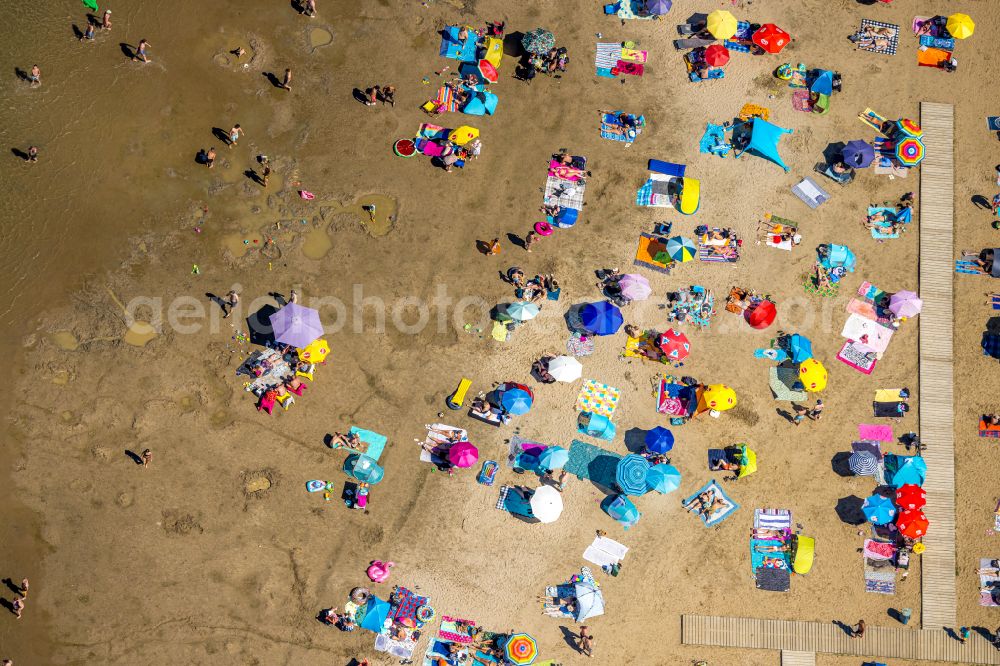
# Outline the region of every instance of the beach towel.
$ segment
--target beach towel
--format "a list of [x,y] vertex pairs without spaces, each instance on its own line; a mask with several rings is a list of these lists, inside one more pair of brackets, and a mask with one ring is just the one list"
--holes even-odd
[[583,207],[585,183],[581,181],[574,182],[549,175],[546,180],[544,195],[544,204],[549,205],[557,205],[563,208],[572,208],[580,211]]
[[886,125],[886,118],[869,108],[866,108],[858,117],[861,121],[873,129],[881,135],[883,133],[883,129]]
[[915,16],[911,24],[911,27],[915,35],[919,36],[922,29],[925,24],[932,21],[932,17],[922,16]]
[[627,129],[623,129],[618,117],[623,111],[614,111],[602,115],[600,131],[600,136],[605,139],[619,142],[623,142],[630,145],[642,131],[645,126],[645,121],[644,116],[640,115],[629,114],[631,118],[636,122],[635,127]]
[[892,425],[859,424],[858,429],[860,439],[882,442],[890,442],[894,441]]
[[981,558],[978,571],[980,583],[980,606],[1000,606],[1000,571],[993,564],[993,558]]
[[631,62],[623,60],[618,60],[611,72],[616,75],[630,75],[640,77],[644,74],[644,65],[641,63]]
[[[684,500],[683,504],[689,511],[697,514],[706,527],[711,527],[717,525],[723,521],[739,508],[738,504],[728,497],[716,481],[712,480],[689,497]],[[710,506],[717,499],[722,500],[722,505],[707,515],[699,509],[699,505],[696,501],[697,496],[706,492],[710,494],[706,503]]]
[[984,420],[980,419],[979,424],[979,437],[996,438],[1000,438],[1000,425],[988,425]]
[[986,275],[978,266],[974,261],[962,260],[955,260],[955,272],[963,274]]
[[554,159],[549,160],[548,175],[564,181],[575,183],[581,179],[580,171],[585,169],[586,162],[586,158],[581,156],[573,156],[573,162],[568,165],[562,163]]
[[729,40],[724,40],[724,44],[727,49],[733,52],[737,52],[748,53],[751,51],[751,47],[745,43]]
[[525,517],[532,517],[530,502],[523,497],[522,493],[512,486],[504,486],[500,488],[498,499],[495,508],[498,510]]
[[615,475],[617,464],[623,455],[615,453],[590,444],[573,439],[569,449],[569,460],[562,468],[581,479],[588,479],[597,484],[609,489],[615,487]]
[[364,454],[377,462],[383,451],[387,442],[387,437],[375,432],[355,427],[351,427],[349,434],[356,434],[367,447]]
[[917,51],[917,62],[919,66],[938,68],[943,68],[944,64],[951,60],[952,56],[952,51],[926,46],[921,46]]
[[636,197],[636,205],[646,207],[658,207],[673,208],[674,204],[671,200],[669,192],[671,188],[670,182],[678,179],[674,177],[655,173],[638,189]]
[[377,634],[374,646],[376,650],[388,653],[397,658],[403,660],[411,659],[414,651],[417,645],[416,641],[408,639],[403,641],[396,640],[385,634]]
[[856,314],[851,314],[848,318],[841,333],[842,337],[859,343],[859,347],[866,348],[878,354],[884,353],[887,349],[893,335],[893,330],[881,325],[876,322]]
[[450,86],[442,86],[438,91],[436,98],[433,101],[437,103],[438,112],[458,112],[458,104],[455,99],[453,91]]
[[651,14],[642,15],[645,9],[645,0],[622,0],[611,7],[617,7],[616,15],[621,19],[626,20],[651,20],[655,17]]
[[873,416],[877,418],[902,418],[907,412],[907,408],[906,403],[902,401],[896,402],[873,402]]
[[864,557],[873,560],[892,560],[896,555],[898,549],[894,544],[886,542],[878,541],[871,539],[864,540],[863,553]]
[[871,567],[866,564],[864,570],[865,590],[866,592],[890,595],[895,595],[895,580],[896,576],[894,570],[886,571]]
[[836,358],[847,365],[864,374],[869,375],[872,373],[877,362],[877,358],[874,353],[856,344],[852,341],[846,341],[836,356]]
[[715,43],[715,39],[690,38],[685,39],[679,39],[673,41],[674,48],[677,50],[685,50],[709,46]]
[[894,55],[898,49],[899,26],[892,24],[866,19],[862,19],[860,33],[874,35],[870,38],[862,37],[856,44],[859,49],[879,54]]
[[582,357],[591,355],[594,350],[594,342],[592,336],[575,333],[571,335],[566,344],[567,352],[574,357]]
[[460,631],[457,625],[458,621],[473,627],[477,624],[473,621],[446,616],[442,616],[442,622],[438,634],[439,637],[447,641],[463,644],[470,644],[473,640],[467,630]]
[[921,47],[940,49],[944,51],[950,51],[954,50],[956,42],[954,38],[950,38],[927,35],[920,35],[919,42]]
[[762,567],[755,572],[755,584],[758,589],[770,591],[784,592],[790,590],[790,570],[771,567]]
[[620,59],[627,62],[642,64],[647,63],[647,51],[641,50],[637,50],[623,47],[621,50],[621,54]]
[[772,366],[769,370],[769,385],[772,391],[775,400],[780,401],[796,402],[806,400],[808,396],[804,389],[800,390],[796,390],[791,387],[798,381],[798,371],[796,367],[780,366]]
[[830,198],[830,194],[809,177],[807,177],[791,188],[793,193],[808,206],[812,209],[815,209]]
[[790,569],[791,561],[790,552],[760,552],[759,548],[777,547],[786,546],[786,541],[781,539],[762,539],[750,538],[751,570],[755,575],[761,570],[773,569],[786,570]]
[[793,91],[791,98],[791,103],[792,107],[795,111],[806,112],[812,112],[812,105],[810,101],[810,94],[808,90],[801,89]]
[[408,619],[413,621],[416,626],[423,626],[417,617],[416,612],[419,607],[425,605],[429,602],[429,597],[420,596],[402,586],[397,586],[394,593],[395,599],[395,610],[392,617],[400,621]]
[[790,510],[782,509],[765,509],[755,509],[754,516],[754,529],[765,529],[790,531],[792,524],[792,515]]
[[576,411],[585,411],[611,418],[613,415],[620,397],[620,390],[616,388],[587,378],[584,382],[575,405]]
[[698,259],[704,262],[727,263],[736,263],[740,258],[740,254],[738,245],[735,240],[733,242],[723,247],[703,245],[699,243],[698,248]]
[[609,78],[615,78],[611,71],[622,55],[622,48],[620,43],[597,43],[595,63],[596,67],[596,75]]
[[629,549],[629,548],[618,542],[607,537],[600,537],[596,537],[591,545],[587,547],[582,556],[587,561],[595,564],[603,568],[618,564],[623,560]]
[[879,402],[891,402],[902,401],[909,396],[902,396],[902,389],[895,389],[876,389],[874,396],[874,401]]
[[706,130],[701,139],[699,145],[700,153],[715,154],[723,158],[727,156],[732,147],[726,140],[726,131],[724,126],[707,123]]
[[476,61],[476,55],[478,36],[469,27],[468,35],[464,41],[460,41],[458,37],[461,27],[454,25],[446,28],[441,32],[442,40],[440,48],[439,55],[463,62]]
[[447,139],[452,130],[430,123],[422,123],[418,129],[417,138],[434,139]]
[[644,233],[639,236],[638,245],[633,264],[639,266],[661,273],[670,274],[670,264],[658,262],[654,259],[659,253],[665,251],[665,245],[662,239],[651,234]]

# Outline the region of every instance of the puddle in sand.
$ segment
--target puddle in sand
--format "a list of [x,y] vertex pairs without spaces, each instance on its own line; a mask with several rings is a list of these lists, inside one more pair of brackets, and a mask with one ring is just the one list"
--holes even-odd
[[[263,237],[257,233],[246,234],[239,232],[225,235],[222,240],[223,247],[229,250],[236,259],[242,257],[252,248],[261,248],[264,241]],[[248,243],[243,241],[249,241]]]
[[333,40],[333,36],[330,31],[324,28],[317,27],[311,29],[308,34],[310,46],[315,49],[330,44]]
[[73,333],[67,330],[57,331],[49,335],[50,340],[62,350],[73,351],[79,347],[79,342]]
[[329,234],[324,227],[317,227],[309,230],[305,236],[302,248],[302,252],[307,258],[316,260],[324,258],[333,246],[332,240]]
[[135,321],[126,332],[123,339],[125,343],[133,346],[142,347],[154,339],[157,335],[155,328],[147,322],[141,321]]
[[[348,208],[355,211],[363,227],[373,236],[379,237],[387,235],[392,229],[396,221],[397,203],[394,198],[380,194],[370,194],[361,196],[354,205]],[[374,215],[362,208],[362,206],[375,206]]]

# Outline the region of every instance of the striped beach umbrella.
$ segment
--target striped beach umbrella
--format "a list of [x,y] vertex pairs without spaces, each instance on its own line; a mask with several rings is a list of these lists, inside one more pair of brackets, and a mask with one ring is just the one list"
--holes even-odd
[[636,454],[628,454],[619,461],[616,468],[615,481],[623,494],[638,496],[647,493],[646,477],[650,467],[649,462],[643,457]]
[[507,638],[504,649],[506,659],[512,664],[519,666],[525,666],[533,664],[538,655],[537,641],[529,635],[525,633],[514,633]]
[[697,252],[695,244],[692,240],[682,236],[676,236],[667,240],[666,247],[666,252],[672,260],[681,263],[693,260]]
[[922,129],[918,123],[913,120],[905,118],[901,118],[896,123],[897,130],[904,135],[907,136],[918,138],[922,137],[923,133]]
[[922,161],[925,155],[925,146],[918,138],[912,137],[907,137],[896,143],[895,151],[895,155],[901,164],[908,167],[917,165]]
[[859,451],[851,454],[848,463],[849,469],[855,474],[861,476],[874,476],[877,472],[879,468],[879,460],[873,453],[866,451]]

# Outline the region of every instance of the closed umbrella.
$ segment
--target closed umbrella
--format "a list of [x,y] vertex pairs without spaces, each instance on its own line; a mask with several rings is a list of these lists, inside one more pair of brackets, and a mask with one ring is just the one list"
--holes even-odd
[[616,333],[624,322],[623,317],[619,308],[608,302],[586,304],[580,311],[580,318],[584,327],[593,334],[602,336]]
[[502,384],[498,389],[497,394],[499,406],[507,412],[513,415],[521,415],[527,413],[531,408],[533,401],[533,395],[530,390],[520,384]]
[[628,454],[621,459],[616,466],[615,481],[622,493],[626,495],[644,495],[647,491],[646,476],[650,466],[645,458],[636,454]]
[[779,53],[790,41],[790,35],[785,31],[774,24],[768,23],[761,26],[752,36],[752,42],[768,53],[775,54]]
[[964,39],[972,35],[974,31],[975,25],[974,21],[968,15],[961,13],[956,13],[948,17],[946,25],[949,34],[956,39]]
[[728,39],[734,36],[738,30],[737,20],[730,12],[723,10],[715,10],[708,15],[706,25],[707,29],[711,35],[717,39]]
[[813,353],[810,339],[798,334],[792,334],[788,340],[788,345],[789,355],[794,363],[800,363],[813,357]]
[[693,260],[697,253],[697,250],[693,241],[685,237],[680,236],[676,236],[667,240],[665,248],[667,253],[671,260],[681,263]]
[[653,453],[664,454],[672,450],[675,441],[674,436],[671,431],[661,426],[658,426],[646,433],[644,440],[646,448]]
[[562,497],[558,490],[550,486],[541,486],[533,491],[532,495],[529,501],[531,510],[533,516],[543,523],[551,523],[556,521],[559,517],[563,509]]
[[818,392],[824,390],[827,385],[828,376],[825,367],[816,359],[810,358],[800,364],[799,369],[799,379],[803,386],[805,391],[810,392]]
[[922,308],[922,301],[917,294],[911,291],[901,291],[894,294],[890,299],[889,308],[891,312],[900,317],[912,317],[918,315]]
[[525,633],[516,633],[509,636],[506,641],[504,647],[505,657],[508,662],[517,666],[525,666],[533,664],[538,655],[537,643],[531,636]]
[[286,305],[269,317],[275,340],[278,342],[300,348],[304,348],[322,336],[324,332],[317,310],[292,303]]
[[543,28],[537,28],[523,35],[521,43],[524,49],[529,52],[535,54],[544,54],[554,47],[555,41],[553,34],[549,31]]
[[451,446],[448,452],[449,461],[456,467],[462,468],[466,468],[470,467],[476,463],[478,459],[478,449],[468,441],[456,442]]
[[868,168],[875,159],[875,153],[874,146],[867,142],[860,140],[852,140],[846,144],[842,151],[842,156],[844,161],[848,166],[856,168]]
[[538,454],[538,468],[546,470],[550,470],[562,468],[569,461],[569,453],[567,449],[559,446],[548,446]]
[[646,477],[646,484],[648,489],[655,491],[661,494],[666,494],[679,488],[681,481],[681,474],[677,468],[671,465],[663,464],[658,464],[649,468]]
[[744,316],[747,322],[752,328],[760,330],[768,328],[776,319],[777,313],[775,304],[769,300],[763,300],[745,311]]
[[872,495],[865,500],[862,509],[866,519],[873,524],[878,525],[884,525],[892,522],[896,515],[897,511],[895,505],[887,498],[880,495]]
[[921,509],[926,503],[926,493],[920,486],[913,484],[904,484],[896,490],[896,503],[902,510]]
[[689,340],[686,335],[674,329],[669,329],[659,336],[658,344],[660,348],[669,359],[674,362],[681,361],[689,355],[691,346]]
[[707,64],[713,67],[721,67],[728,63],[730,59],[730,52],[726,47],[718,44],[712,44],[705,51],[704,57]]
[[527,321],[536,317],[539,313],[539,307],[535,304],[528,302],[517,302],[506,305],[504,309],[506,315],[516,321]]
[[563,382],[570,382],[574,381],[582,376],[582,364],[575,358],[568,356],[559,356],[548,362],[548,371],[551,376],[558,381]]
[[602,592],[592,580],[584,580],[574,584],[574,595],[576,598],[576,611],[575,618],[577,622],[581,622],[592,617],[596,617],[604,614],[604,601]]
[[737,398],[735,390],[723,384],[708,385],[703,392],[703,399],[706,405],[711,409],[717,411],[726,411],[736,406],[737,402]]
[[635,274],[625,274],[618,280],[618,285],[621,290],[621,294],[624,298],[634,301],[647,299],[653,291],[647,279],[643,276]]
[[855,474],[861,476],[872,476],[876,475],[880,467],[880,463],[877,457],[872,453],[868,451],[859,451],[851,454],[848,460],[848,468]]
[[929,521],[921,510],[907,510],[900,513],[897,519],[896,524],[899,532],[905,536],[916,539],[925,535],[929,526]]
[[650,15],[657,16],[661,16],[667,14],[672,7],[672,0],[646,0],[645,9]]

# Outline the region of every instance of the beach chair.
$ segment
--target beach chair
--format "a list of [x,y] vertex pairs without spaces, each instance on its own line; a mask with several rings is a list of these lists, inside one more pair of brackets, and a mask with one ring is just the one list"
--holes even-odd
[[308,388],[305,384],[300,384],[297,388],[288,387],[288,390],[292,393],[297,396],[301,396],[305,389]]
[[854,180],[856,173],[854,169],[850,168],[848,172],[844,173],[838,173],[834,171],[831,164],[823,162],[819,162],[814,167],[814,171],[823,175],[833,180],[842,186],[845,186]]
[[310,381],[313,381],[314,377],[313,375],[315,367],[315,364],[311,364],[301,369],[297,369],[295,373],[296,376],[304,377]]
[[266,411],[270,415],[272,415],[275,404],[274,398],[268,398],[266,393],[260,397],[257,407],[257,411]]
[[446,403],[450,410],[460,410],[462,407],[468,391],[471,386],[471,380],[466,378],[462,378],[456,390],[446,399]]
[[277,400],[283,409],[283,410],[287,411],[290,405],[294,404],[295,400],[294,396],[289,393],[277,396]]

